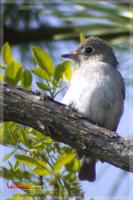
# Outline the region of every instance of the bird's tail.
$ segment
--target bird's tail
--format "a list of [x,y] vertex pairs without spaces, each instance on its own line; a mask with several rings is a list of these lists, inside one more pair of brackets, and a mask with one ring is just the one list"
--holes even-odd
[[87,180],[91,182],[95,181],[96,177],[96,168],[95,170],[96,166],[95,168],[96,164],[96,160],[92,158],[90,158],[84,157],[86,158],[82,158],[81,162],[81,166],[78,176],[80,180]]

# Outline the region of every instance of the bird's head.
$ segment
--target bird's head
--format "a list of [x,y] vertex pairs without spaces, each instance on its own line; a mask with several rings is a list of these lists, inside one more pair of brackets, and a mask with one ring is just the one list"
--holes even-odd
[[118,63],[117,64],[117,60],[111,47],[109,46],[102,40],[100,38],[91,36],[79,45],[76,50],[70,53],[62,55],[63,57],[67,58],[72,59],[77,62],[79,63],[84,62],[89,62],[93,60],[94,61],[99,61],[108,63],[116,67]]

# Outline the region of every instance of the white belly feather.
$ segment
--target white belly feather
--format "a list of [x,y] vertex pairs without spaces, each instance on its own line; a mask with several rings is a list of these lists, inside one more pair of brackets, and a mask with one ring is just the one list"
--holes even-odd
[[67,105],[70,105],[80,113],[82,114],[89,119],[95,122],[99,125],[109,129],[111,130],[115,130],[119,121],[121,114],[123,106],[122,89],[122,81],[120,73],[114,68],[105,63],[99,62],[99,63],[98,67],[93,68],[93,63],[91,63],[90,67],[86,66],[84,66],[84,71],[83,68],[81,72],[80,68],[78,68],[73,75],[68,90],[63,99],[62,102],[63,103]]

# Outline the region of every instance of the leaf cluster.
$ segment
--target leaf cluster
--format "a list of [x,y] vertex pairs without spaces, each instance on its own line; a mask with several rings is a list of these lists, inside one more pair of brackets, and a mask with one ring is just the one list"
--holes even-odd
[[[0,169],[0,176],[4,177],[5,179],[9,180],[18,185],[22,185],[25,184],[30,186],[26,193],[30,196],[36,196],[41,195],[45,198],[47,195],[64,197],[65,196],[79,195],[81,191],[81,187],[77,178],[76,173],[79,169],[79,161],[77,160],[77,156],[74,150],[69,147],[53,141],[52,139],[43,135],[39,132],[33,129],[11,122],[6,122],[0,126],[0,143],[11,148],[10,152],[4,156],[3,160],[6,165]],[[31,89],[34,75],[40,80],[36,82],[36,86],[44,92],[47,92],[51,97],[55,98],[64,88],[65,83],[70,79],[73,71],[71,68],[71,61],[66,61],[55,66],[53,61],[49,54],[45,51],[39,47],[35,46],[32,47],[32,55],[31,57],[34,64],[34,69],[29,70],[21,65],[18,61],[14,59],[11,47],[7,41],[3,46],[1,51],[1,55],[3,62],[0,66],[1,66],[1,74],[2,80],[6,81],[14,85],[18,85],[26,89]],[[42,189],[37,189],[39,185]]]

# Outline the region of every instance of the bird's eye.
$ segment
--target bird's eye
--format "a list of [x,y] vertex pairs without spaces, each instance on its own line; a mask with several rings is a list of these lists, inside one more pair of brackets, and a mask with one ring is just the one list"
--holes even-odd
[[85,51],[87,54],[92,53],[94,49],[91,47],[87,47],[85,50]]

